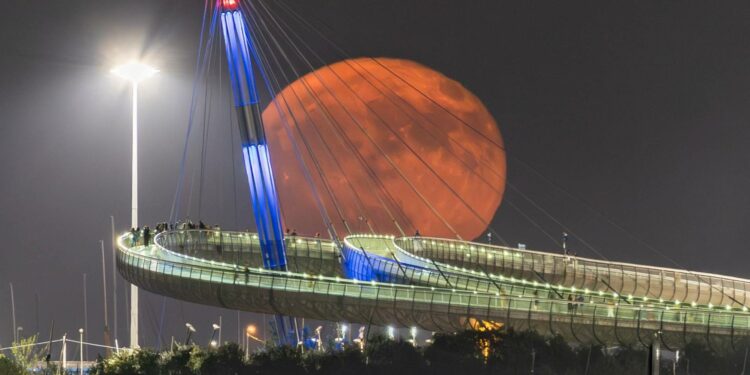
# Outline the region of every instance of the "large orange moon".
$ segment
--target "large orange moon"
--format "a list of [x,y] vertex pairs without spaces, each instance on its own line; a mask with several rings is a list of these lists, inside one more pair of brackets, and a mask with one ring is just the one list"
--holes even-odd
[[[338,235],[369,232],[398,235],[412,235],[418,230],[424,236],[472,239],[481,235],[487,228],[502,200],[505,188],[506,158],[502,138],[496,122],[479,99],[459,83],[438,72],[412,61],[387,58],[359,58],[346,60],[323,67],[298,79],[280,92],[262,113],[285,226],[305,235],[327,232],[319,206],[323,206]],[[306,176],[299,162],[300,157],[310,174]]]

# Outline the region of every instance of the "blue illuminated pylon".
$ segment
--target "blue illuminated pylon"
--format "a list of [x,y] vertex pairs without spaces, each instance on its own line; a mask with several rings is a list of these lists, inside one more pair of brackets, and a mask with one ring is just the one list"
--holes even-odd
[[286,258],[279,206],[265,134],[262,123],[255,84],[254,65],[252,58],[255,54],[252,42],[239,7],[227,4],[237,4],[233,1],[223,0],[221,18],[229,70],[234,96],[234,101],[239,117],[243,156],[249,184],[255,220],[258,227],[258,231],[265,269],[286,270]]
[[[222,27],[235,107],[238,113],[242,146],[242,152],[250,190],[253,210],[258,232],[264,267],[271,270],[286,270],[287,261],[278,200],[268,149],[259,106],[255,83],[255,71],[258,67],[257,54],[239,6],[239,0],[218,0],[221,12]],[[276,316],[276,323],[282,343],[289,343],[287,333],[288,319],[282,316]]]

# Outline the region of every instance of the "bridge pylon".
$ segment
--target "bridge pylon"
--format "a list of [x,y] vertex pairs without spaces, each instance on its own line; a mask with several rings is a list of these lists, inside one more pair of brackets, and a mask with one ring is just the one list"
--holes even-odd
[[[235,108],[238,115],[242,154],[250,191],[253,212],[258,232],[264,267],[268,269],[285,271],[287,267],[286,251],[279,204],[266,137],[263,125],[256,87],[256,79],[263,79],[263,73],[256,48],[245,20],[239,0],[217,0],[220,13],[221,23]],[[293,326],[291,320],[277,315],[276,321],[280,342],[290,343],[288,332]]]

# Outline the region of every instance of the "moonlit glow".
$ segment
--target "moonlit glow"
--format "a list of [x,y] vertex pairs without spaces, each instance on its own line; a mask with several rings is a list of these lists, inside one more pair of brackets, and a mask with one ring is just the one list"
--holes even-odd
[[137,83],[151,77],[160,71],[159,70],[150,66],[134,61],[132,61],[125,64],[117,66],[110,71],[112,73],[120,77],[131,81]]

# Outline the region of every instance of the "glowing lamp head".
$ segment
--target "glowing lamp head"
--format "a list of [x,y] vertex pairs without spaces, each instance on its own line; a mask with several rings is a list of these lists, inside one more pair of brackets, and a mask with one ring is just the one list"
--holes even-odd
[[241,0],[221,0],[222,9],[225,11],[233,11],[238,9],[239,7],[239,1]]
[[144,64],[136,62],[130,62],[125,64],[117,66],[111,70],[112,73],[120,77],[131,81],[137,83],[146,79],[150,77],[159,72],[159,70]]
[[246,334],[248,337],[253,336],[256,332],[257,329],[255,325],[248,325],[246,328]]

